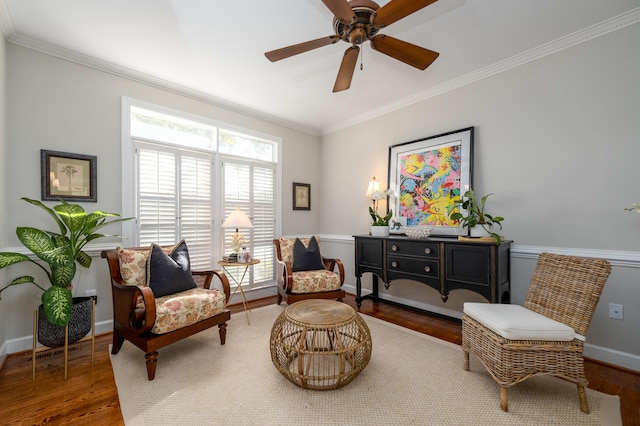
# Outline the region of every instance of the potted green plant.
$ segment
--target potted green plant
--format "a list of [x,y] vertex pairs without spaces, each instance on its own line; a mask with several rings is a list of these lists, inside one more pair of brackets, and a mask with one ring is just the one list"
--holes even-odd
[[76,271],[76,262],[87,269],[91,266],[92,258],[82,250],[87,243],[99,238],[116,236],[97,233],[101,228],[112,224],[129,220],[134,218],[123,218],[107,221],[107,217],[118,217],[118,214],[98,211],[88,214],[79,204],[71,204],[61,200],[61,204],[55,205],[52,209],[37,200],[23,197],[22,200],[41,208],[51,216],[58,226],[59,232],[47,231],[32,227],[17,227],[16,233],[21,243],[39,259],[35,260],[24,254],[12,252],[0,252],[0,269],[22,262],[31,262],[46,273],[50,284],[49,288],[36,282],[34,277],[28,275],[17,277],[0,289],[0,294],[9,287],[27,283],[31,283],[43,291],[41,298],[45,316],[52,324],[63,327],[68,324],[71,316],[73,299],[71,290]]
[[393,215],[393,211],[389,210],[387,214],[384,216],[379,215],[376,210],[374,210],[370,205],[369,209],[369,213],[373,221],[371,227],[371,234],[374,236],[389,236],[389,223]]
[[[457,221],[462,226],[467,228],[470,234],[471,229],[478,225],[482,228],[499,243],[502,241],[502,237],[493,231],[493,226],[497,226],[502,230],[502,225],[503,217],[489,214],[485,211],[485,205],[487,200],[493,193],[488,194],[482,197],[478,200],[472,189],[468,189],[460,199],[454,202],[458,205],[458,209],[454,209],[450,215],[450,219]],[[466,216],[461,213],[460,209],[466,210]]]

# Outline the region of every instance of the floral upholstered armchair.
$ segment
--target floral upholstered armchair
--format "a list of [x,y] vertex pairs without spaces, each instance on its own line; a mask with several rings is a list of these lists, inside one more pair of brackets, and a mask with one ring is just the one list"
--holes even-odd
[[342,287],[344,280],[344,268],[342,262],[338,259],[326,258],[321,256],[318,236],[308,238],[279,238],[274,240],[277,259],[277,285],[278,289],[277,304],[281,303],[283,299],[289,304],[305,299],[316,298],[342,300],[346,294]]
[[[230,312],[226,307],[230,297],[230,286],[227,278],[222,271],[191,271],[186,242],[182,241],[175,246],[163,247],[153,244],[149,247],[123,248],[102,251],[102,257],[108,259],[112,288],[114,321],[112,353],[117,355],[126,339],[145,352],[148,380],[154,379],[159,349],[172,343],[214,326],[218,325],[221,344],[225,345],[226,333],[226,321],[230,319]],[[211,288],[215,276],[218,288]]]

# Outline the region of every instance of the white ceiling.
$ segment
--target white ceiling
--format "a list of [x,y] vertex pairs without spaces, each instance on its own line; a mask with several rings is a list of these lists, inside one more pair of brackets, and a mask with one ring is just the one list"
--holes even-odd
[[274,63],[264,58],[264,52],[333,34],[332,15],[320,0],[134,0],[0,0],[1,23],[7,39],[11,42],[64,56],[80,53],[75,57],[132,71],[224,105],[237,106],[253,114],[316,134],[323,134],[430,96],[491,68],[520,54],[567,37],[610,19],[638,22],[640,0],[441,0],[385,28],[381,32],[438,52],[441,56],[423,72],[372,50],[367,42],[362,49],[364,70],[356,69],[350,89],[339,93],[331,93],[343,53],[348,46],[343,41]]

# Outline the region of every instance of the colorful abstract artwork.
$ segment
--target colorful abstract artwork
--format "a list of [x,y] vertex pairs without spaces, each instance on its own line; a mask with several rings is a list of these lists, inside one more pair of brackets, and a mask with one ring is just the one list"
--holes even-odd
[[458,223],[450,219],[450,215],[457,206],[454,201],[460,198],[461,189],[471,185],[470,173],[472,153],[473,127],[458,131],[397,145],[390,147],[389,188],[393,189],[396,195],[393,206],[397,215],[406,219],[406,226],[427,225],[434,228],[435,234],[456,234],[459,229]]
[[456,146],[449,146],[431,150],[402,155],[399,161],[399,169],[400,181],[399,190],[400,206],[399,215],[407,218],[407,226],[425,225],[436,226],[452,226],[456,224],[448,217],[455,206],[454,201],[460,194],[460,176],[461,170],[460,145]]

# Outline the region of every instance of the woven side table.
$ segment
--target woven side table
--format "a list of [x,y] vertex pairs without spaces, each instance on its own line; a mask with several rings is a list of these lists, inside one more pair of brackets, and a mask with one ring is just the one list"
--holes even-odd
[[339,388],[351,382],[366,366],[370,360],[372,346],[370,332],[365,322],[355,310],[348,305],[335,301],[319,299],[310,299],[297,302],[291,305],[276,319],[271,332],[270,345],[272,361],[278,370],[291,382],[305,389],[326,390]]

